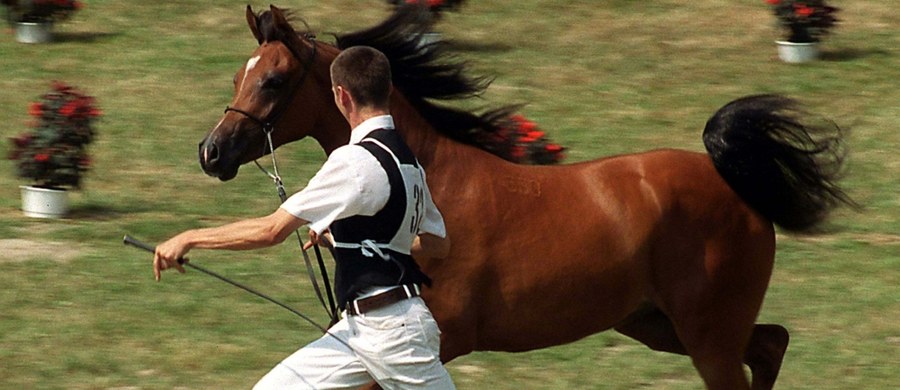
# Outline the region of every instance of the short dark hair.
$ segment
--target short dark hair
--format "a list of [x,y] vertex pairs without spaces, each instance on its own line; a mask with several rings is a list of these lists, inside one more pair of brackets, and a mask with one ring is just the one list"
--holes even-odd
[[370,107],[387,108],[389,104],[389,97],[391,90],[392,77],[390,63],[386,56],[376,49],[366,46],[355,46],[342,51],[331,64],[331,72],[332,84],[347,89],[353,97],[358,105]]

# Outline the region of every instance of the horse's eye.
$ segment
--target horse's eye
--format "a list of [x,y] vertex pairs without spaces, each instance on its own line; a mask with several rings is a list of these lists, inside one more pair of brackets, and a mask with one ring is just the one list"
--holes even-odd
[[281,75],[274,75],[267,78],[263,83],[262,88],[270,90],[277,90],[284,86],[286,82],[286,78]]

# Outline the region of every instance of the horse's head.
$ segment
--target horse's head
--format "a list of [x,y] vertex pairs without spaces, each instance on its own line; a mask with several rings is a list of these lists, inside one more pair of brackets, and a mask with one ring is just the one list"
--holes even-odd
[[332,99],[328,66],[334,54],[324,53],[310,35],[299,36],[280,9],[273,7],[257,16],[248,5],[246,13],[248,24],[259,45],[245,65],[240,68],[234,77],[234,95],[221,120],[199,144],[199,160],[204,172],[225,181],[235,177],[240,166],[268,153],[267,132],[272,136],[273,148],[312,134],[316,127],[322,125],[323,112],[337,111]]

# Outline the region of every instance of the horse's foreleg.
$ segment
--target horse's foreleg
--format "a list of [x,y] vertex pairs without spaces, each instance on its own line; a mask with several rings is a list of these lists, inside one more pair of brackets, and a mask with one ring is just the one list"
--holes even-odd
[[750,367],[752,375],[752,390],[767,390],[772,389],[781,367],[782,361],[789,342],[789,333],[783,326],[772,324],[755,325],[753,333],[745,354],[744,361]]

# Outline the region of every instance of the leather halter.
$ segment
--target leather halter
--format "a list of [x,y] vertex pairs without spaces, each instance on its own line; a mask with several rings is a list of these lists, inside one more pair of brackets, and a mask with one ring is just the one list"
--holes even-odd
[[[313,34],[307,34],[303,36],[311,43],[312,53],[309,57],[308,61],[304,62],[303,72],[298,80],[289,91],[290,93],[289,98],[281,102],[268,116],[265,120],[250,113],[242,109],[226,106],[224,113],[231,111],[239,113],[261,126],[261,128],[268,136],[274,131],[276,123],[290,105],[293,100],[297,90],[304,82],[311,70],[317,54],[317,43]],[[298,55],[292,50],[290,50],[293,56],[299,60]]]

